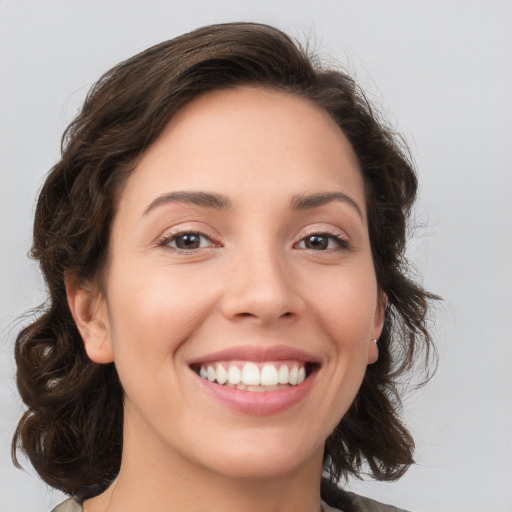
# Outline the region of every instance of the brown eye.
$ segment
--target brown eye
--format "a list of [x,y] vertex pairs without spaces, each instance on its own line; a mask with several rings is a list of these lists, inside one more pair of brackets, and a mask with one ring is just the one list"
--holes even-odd
[[195,249],[199,248],[201,239],[201,235],[194,233],[186,233],[175,237],[175,244],[177,248],[182,249]]
[[333,249],[348,249],[348,243],[345,239],[338,235],[327,233],[314,233],[302,239],[299,243],[297,247],[303,249],[318,251],[325,251]]
[[188,251],[200,249],[207,247],[212,246],[212,242],[206,235],[195,232],[181,232],[183,233],[178,233],[165,238],[161,241],[159,245],[169,247],[169,248],[181,251]]
[[320,250],[324,250],[328,248],[329,242],[329,237],[322,235],[312,235],[305,238],[304,241],[305,246],[307,249]]

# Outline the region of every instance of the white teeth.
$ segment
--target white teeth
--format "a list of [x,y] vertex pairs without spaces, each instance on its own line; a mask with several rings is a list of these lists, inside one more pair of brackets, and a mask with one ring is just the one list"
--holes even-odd
[[228,374],[227,372],[221,364],[217,364],[216,369],[216,373],[217,377],[216,379],[218,383],[222,385],[226,383],[228,379]]
[[213,367],[209,366],[208,365],[207,372],[207,379],[211,382],[215,381],[217,376],[216,377],[216,373]]
[[264,386],[247,386],[246,390],[248,391],[255,392],[264,392],[268,390],[263,387]]
[[236,366],[230,366],[227,373],[228,377],[228,382],[235,385],[240,383],[242,378],[240,369]]
[[265,386],[269,386],[278,384],[278,374],[277,370],[275,366],[270,364],[265,364],[261,371],[261,385]]
[[297,385],[298,381],[298,370],[297,366],[294,365],[290,371],[289,378],[289,383],[292,385]]
[[287,365],[281,365],[278,372],[278,383],[281,384],[288,384],[289,382],[289,370]]
[[244,390],[257,392],[266,391],[278,391],[287,387],[301,384],[306,379],[306,370],[303,364],[293,364],[290,369],[289,364],[281,364],[278,366],[274,363],[257,364],[253,362],[246,362],[240,369],[240,363],[219,362],[215,364],[201,365],[199,370],[199,374],[203,379],[233,388]]
[[260,373],[259,369],[256,364],[248,362],[244,366],[242,370],[242,383],[246,385],[250,385],[257,386],[261,383]]

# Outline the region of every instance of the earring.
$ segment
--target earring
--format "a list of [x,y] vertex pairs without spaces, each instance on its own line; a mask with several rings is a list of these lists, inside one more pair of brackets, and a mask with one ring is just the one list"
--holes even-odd
[[378,339],[369,338],[371,339],[369,340],[375,343],[376,352],[376,356],[375,360],[370,364],[372,364],[378,361],[379,357],[379,352]]

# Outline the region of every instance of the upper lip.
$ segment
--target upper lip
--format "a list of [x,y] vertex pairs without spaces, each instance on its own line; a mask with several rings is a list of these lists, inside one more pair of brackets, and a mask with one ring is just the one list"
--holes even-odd
[[308,352],[293,347],[282,345],[277,345],[268,347],[264,347],[256,345],[245,345],[243,346],[237,346],[206,354],[189,360],[188,363],[190,365],[220,361],[227,361],[232,360],[258,362],[273,361],[281,361],[290,360],[307,363],[320,363],[319,358]]

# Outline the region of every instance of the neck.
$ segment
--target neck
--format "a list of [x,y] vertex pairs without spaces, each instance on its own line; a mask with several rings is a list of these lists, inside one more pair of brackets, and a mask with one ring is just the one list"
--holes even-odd
[[320,475],[306,479],[300,474],[268,479],[236,479],[219,475],[199,475],[196,471],[194,478],[182,471],[171,475],[157,475],[153,472],[139,470],[135,473],[123,466],[118,478],[105,493],[85,503],[85,512],[132,512],[149,509],[153,512],[170,512],[174,511],[187,512],[198,511],[221,512],[295,512],[299,510],[306,512],[320,512]]
[[316,454],[295,470],[272,474],[252,474],[241,470],[242,476],[219,474],[165,449],[148,449],[148,443],[130,442],[125,441],[121,469],[118,477],[109,489],[102,494],[84,503],[84,512],[132,512],[149,509],[153,512],[196,512],[201,511],[220,512],[295,512],[299,510],[306,512],[320,512],[320,491],[322,454]]

